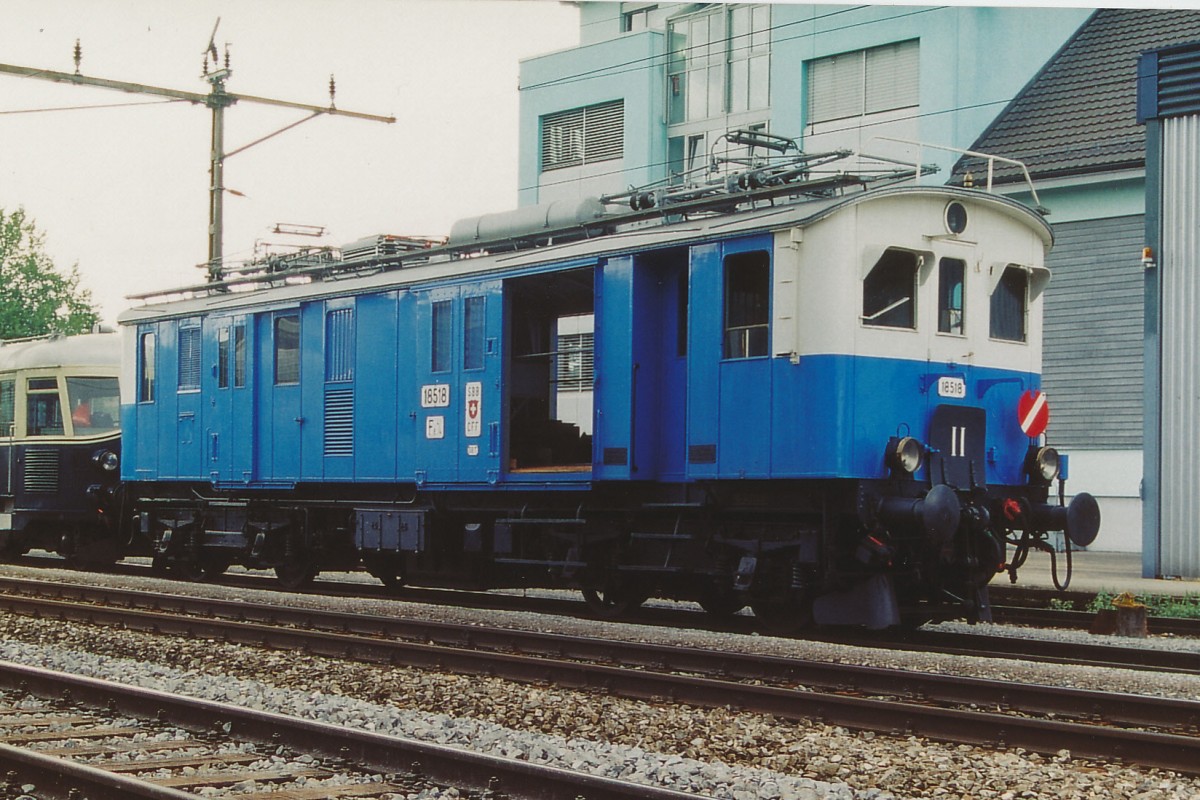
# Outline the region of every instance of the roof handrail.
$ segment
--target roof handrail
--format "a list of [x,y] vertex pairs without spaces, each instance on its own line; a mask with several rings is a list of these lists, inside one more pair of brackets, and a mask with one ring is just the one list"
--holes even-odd
[[872,140],[886,141],[918,147],[918,156],[915,164],[918,181],[921,174],[921,153],[924,148],[929,148],[951,152],[980,159],[984,159],[987,163],[987,173],[986,190],[989,194],[993,192],[995,162],[1000,162],[1019,167],[1022,173],[1033,200],[1034,208],[1040,215],[1045,216],[1049,214],[1049,210],[1041,204],[1028,169],[1024,162],[1014,159],[951,146],[885,136],[874,136]]

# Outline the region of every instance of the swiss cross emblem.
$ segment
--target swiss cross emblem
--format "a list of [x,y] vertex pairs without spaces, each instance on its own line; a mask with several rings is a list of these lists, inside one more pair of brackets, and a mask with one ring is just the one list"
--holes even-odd
[[468,401],[468,414],[471,419],[476,419],[479,415],[479,399],[472,399]]

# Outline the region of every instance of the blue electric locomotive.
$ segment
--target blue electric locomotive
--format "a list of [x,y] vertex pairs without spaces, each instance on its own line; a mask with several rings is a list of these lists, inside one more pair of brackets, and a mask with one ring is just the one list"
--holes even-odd
[[120,338],[110,332],[68,337],[56,336],[0,343],[0,557],[15,557],[35,548],[59,553],[78,562],[115,562],[124,553],[113,502],[117,488],[120,450],[118,381]]
[[300,587],[320,571],[362,565],[385,582],[468,587],[576,586],[598,612],[615,614],[652,596],[696,599],[716,614],[749,606],[773,624],[852,623],[882,626],[937,617],[986,615],[987,581],[1057,530],[1084,546],[1095,537],[1100,518],[1093,498],[1079,494],[1068,507],[1051,496],[1058,454],[1023,430],[1017,404],[1039,386],[1044,256],[1053,239],[1043,219],[1023,205],[983,191],[885,182],[846,172],[820,173],[820,161],[803,155],[690,188],[631,194],[631,210],[614,214],[594,199],[460,221],[447,244],[382,236],[345,248],[338,259],[318,253],[149,300],[124,314],[123,466],[137,539],[162,567],[190,576],[217,574],[232,563],[274,569],[285,586]]

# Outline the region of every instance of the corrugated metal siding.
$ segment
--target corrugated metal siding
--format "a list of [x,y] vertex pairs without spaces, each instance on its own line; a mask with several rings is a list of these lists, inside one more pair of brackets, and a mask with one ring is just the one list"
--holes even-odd
[[1045,296],[1044,315],[1043,386],[1051,405],[1050,442],[1058,447],[1117,449],[1138,449],[1142,446],[1143,386],[1143,280],[1140,258],[1143,241],[1143,215],[1055,225],[1056,243],[1046,262],[1053,275]]
[[1162,121],[1162,238],[1160,260],[1162,296],[1162,372],[1161,515],[1160,574],[1200,578],[1200,538],[1195,525],[1200,516],[1200,360],[1196,354],[1200,338],[1200,274],[1195,267],[1200,263],[1200,237],[1196,223],[1200,210],[1200,117],[1186,116]]

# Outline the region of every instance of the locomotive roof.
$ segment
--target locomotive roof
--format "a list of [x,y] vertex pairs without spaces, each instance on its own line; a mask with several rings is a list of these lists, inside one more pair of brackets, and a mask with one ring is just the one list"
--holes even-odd
[[120,359],[120,338],[110,332],[72,336],[52,336],[38,339],[0,342],[0,371],[65,367],[118,367]]
[[929,195],[989,203],[1011,217],[1024,221],[1038,233],[1047,247],[1054,241],[1048,224],[1029,207],[1005,197],[977,190],[946,186],[919,186],[911,185],[872,189],[852,194],[777,205],[734,213],[692,218],[681,221],[639,227],[567,243],[453,259],[438,260],[365,274],[349,272],[310,282],[250,288],[154,302],[129,309],[120,315],[117,322],[127,325],[160,318],[178,318],[225,312],[261,305],[282,306],[303,300],[361,293],[428,282],[516,271],[544,264],[582,264],[600,257],[692,244],[738,235],[811,225],[846,207],[898,195]]

